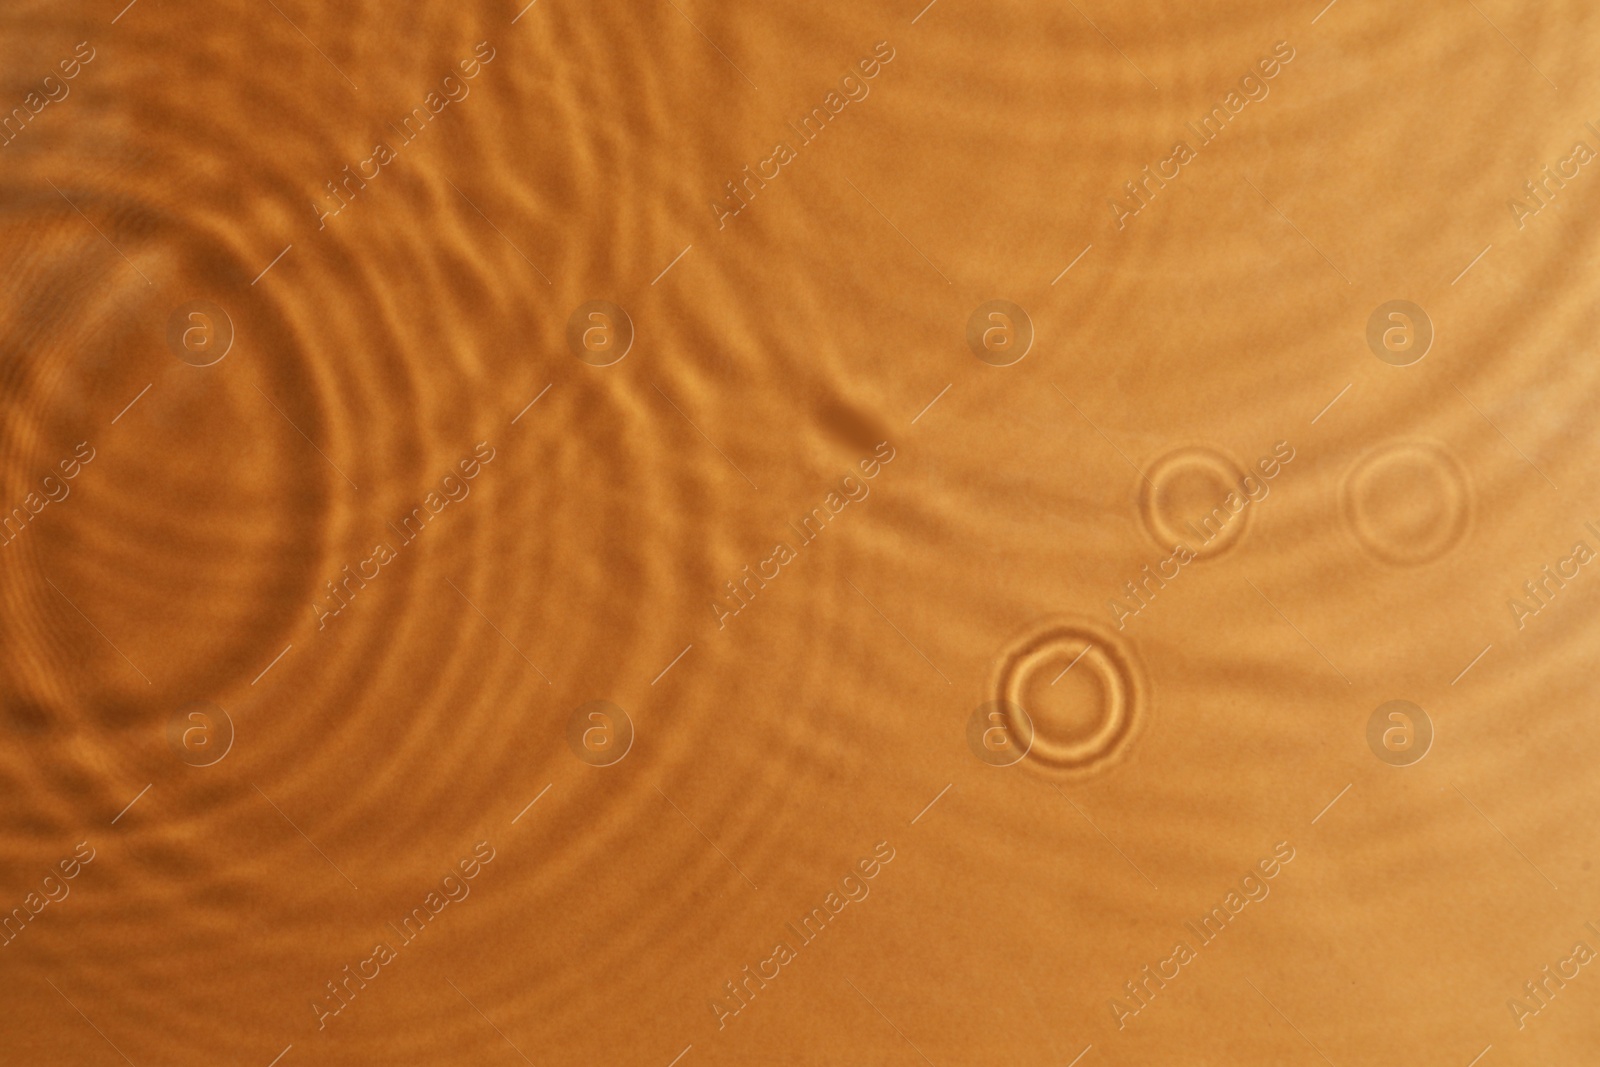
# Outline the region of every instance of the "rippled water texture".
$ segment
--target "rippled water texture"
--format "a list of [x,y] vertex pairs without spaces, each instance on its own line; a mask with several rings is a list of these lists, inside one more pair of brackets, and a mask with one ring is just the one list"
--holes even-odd
[[1596,328],[1600,12],[1579,0],[1436,2],[730,4],[709,0],[351,3],[19,0],[0,11],[0,529],[0,968],[8,998],[0,1064],[734,1064],[1413,1064],[1496,1067],[1586,1062],[1600,1042],[1594,685],[1600,599]]

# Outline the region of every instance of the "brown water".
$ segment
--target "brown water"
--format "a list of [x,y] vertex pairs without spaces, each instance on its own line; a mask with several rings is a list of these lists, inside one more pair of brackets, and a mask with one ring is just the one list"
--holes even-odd
[[1583,1062],[1600,1039],[1600,884],[1593,869],[1600,736],[1590,723],[1600,596],[1594,295],[1599,16],[1585,3],[999,4],[759,6],[708,3],[212,4],[14,3],[2,14],[4,235],[0,600],[0,962],[9,999],[0,1064],[276,1064],[1431,1064]]

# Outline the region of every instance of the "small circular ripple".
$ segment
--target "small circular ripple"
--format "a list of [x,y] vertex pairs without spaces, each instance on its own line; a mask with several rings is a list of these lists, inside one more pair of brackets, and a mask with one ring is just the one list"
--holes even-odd
[[1230,496],[1243,501],[1239,486],[1246,473],[1224,453],[1206,446],[1193,446],[1171,451],[1153,464],[1140,488],[1140,514],[1149,533],[1163,549],[1172,549],[1179,541],[1189,546],[1198,559],[1221,555],[1240,541],[1249,523],[1250,508],[1234,511],[1226,504]]
[[1080,620],[1048,620],[1019,641],[1001,659],[993,687],[1000,707],[1024,709],[1031,723],[1032,745],[1026,760],[1060,774],[1083,775],[1101,772],[1125,758],[1147,715],[1147,689],[1137,661],[1129,649],[1101,628]]
[[1411,567],[1440,558],[1460,543],[1471,525],[1472,497],[1469,481],[1460,463],[1440,445],[1421,441],[1401,441],[1382,445],[1360,458],[1345,476],[1341,490],[1341,508],[1348,527],[1366,552],[1387,562]]

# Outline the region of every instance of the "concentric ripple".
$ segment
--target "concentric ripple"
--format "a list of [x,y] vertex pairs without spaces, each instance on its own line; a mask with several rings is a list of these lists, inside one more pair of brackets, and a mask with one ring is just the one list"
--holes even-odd
[[1241,484],[1246,475],[1236,462],[1216,448],[1193,446],[1171,451],[1151,465],[1140,485],[1139,508],[1149,534],[1166,551],[1181,543],[1202,559],[1222,555],[1241,540],[1252,517]]
[[[1583,672],[1593,640],[1576,587],[1520,633],[1504,626],[1504,594],[1579,532],[1600,376],[1588,357],[1596,244],[1581,178],[1522,231],[1503,212],[1538,160],[1583,133],[1581,76],[1600,27],[1576,0],[1524,12],[1245,6],[623,3],[28,3],[1,13],[8,107],[85,37],[100,53],[1,157],[0,486],[11,509],[84,441],[95,457],[0,556],[0,856],[9,908],[80,839],[101,853],[6,953],[16,1024],[0,1030],[0,1062],[144,1063],[827,1063],[906,1054],[842,976],[936,1062],[1070,1062],[1080,1029],[1114,1062],[1104,1004],[1219,879],[1356,780],[1287,877],[1299,878],[1239,964],[1341,1064],[1433,1056],[1460,1019],[1402,1029],[1383,1011],[1301,1011],[1364,986],[1325,967],[1327,943],[1398,944],[1357,903],[1434,901],[1505,867],[1477,813],[1426,775],[1442,768],[1563,885],[1581,880],[1583,841],[1556,831],[1588,802]],[[724,1031],[706,1007],[880,839],[903,856]],[[1281,37],[1298,57],[1121,230],[1106,206]],[[461,898],[322,1029],[309,1007],[483,840],[498,852]],[[1428,761],[1363,779],[1368,689],[1450,709]],[[1163,993],[1149,1035],[1205,1033],[1217,1062],[1271,1062],[1280,1026],[1205,1027],[1214,992]],[[776,180],[744,176],[881,41],[896,55]],[[981,690],[984,711],[1025,710],[1029,775],[973,766],[952,723]],[[1439,328],[1427,360],[1380,364],[1364,342],[1373,308],[1413,299]],[[1039,330],[1025,361],[985,367],[964,333],[973,309],[1001,297]],[[173,354],[174,312],[219,307],[235,330],[220,362]],[[1122,631],[1101,608],[1151,561],[1150,544],[1209,558],[1146,589]],[[1283,438],[1298,451],[1258,501],[1228,506],[1249,461]],[[950,887],[1026,905],[952,915]],[[1554,752],[1576,771],[1529,788],[1516,775]],[[735,180],[750,202],[724,228],[709,207]],[[1119,858],[1044,784],[1067,783]],[[1340,871],[1393,870],[1391,884],[1345,887]],[[493,53],[447,105],[442,79]],[[1500,716],[1534,681],[1540,714]],[[397,158],[360,179],[381,138]],[[775,541],[798,557],[770,575]]]
[[1463,466],[1441,445],[1426,441],[1397,441],[1378,446],[1359,459],[1348,471],[1341,487],[1341,505],[1346,524],[1365,551],[1389,563],[1412,566],[1438,559],[1456,546],[1469,531],[1473,512],[1471,486]]
[[1024,762],[1073,777],[1103,772],[1126,757],[1149,714],[1147,685],[1135,656],[1119,639],[1098,627],[1080,621],[1054,620],[1042,624],[1007,650],[1001,658],[995,680],[996,707],[1025,709],[1032,743]]

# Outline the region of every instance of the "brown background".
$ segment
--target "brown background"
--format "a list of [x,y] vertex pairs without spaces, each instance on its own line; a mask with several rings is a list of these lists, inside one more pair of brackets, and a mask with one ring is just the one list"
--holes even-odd
[[[1519,1031],[1505,1002],[1582,940],[1598,946],[1591,687],[1600,581],[1586,566],[1519,630],[1507,599],[1594,534],[1593,166],[1519,228],[1508,201],[1595,132],[1600,14],[1573,2],[1121,4],[748,5],[709,3],[339,3],[13,3],[3,17],[3,107],[13,108],[85,40],[96,57],[3,149],[3,507],[16,507],[81,440],[96,457],[0,554],[0,908],[18,907],[80,840],[97,856],[0,954],[8,1000],[0,1060],[20,1064],[517,1063],[714,1064],[1350,1064],[1531,1065],[1581,1058],[1600,1038],[1589,967]],[[964,739],[1009,653],[1052,619],[1117,651],[1137,676],[1131,744],[1085,769],[985,766]],[[1200,448],[1249,466],[1283,440],[1295,451],[1226,550],[1188,566],[1119,632],[1106,601],[1169,552],[1140,517],[1141,486],[1165,456]],[[1120,1031],[1109,1002],[1281,840],[1296,850],[1270,888]],[[882,840],[895,860],[724,1029],[707,1005]],[[323,1030],[310,1003],[483,840],[497,858]],[[1122,230],[1108,204],[1282,40],[1294,60]],[[708,603],[884,440],[896,458],[723,629]],[[709,204],[882,40],[894,60],[725,227]],[[993,298],[1023,306],[1037,335],[1021,363],[990,367],[966,347],[968,316]],[[591,367],[567,348],[568,316],[592,299],[625,307],[637,336],[620,364]],[[1368,716],[1394,698],[1421,705],[1436,735],[1421,763],[1387,766],[1366,744]],[[572,709],[601,698],[625,709],[636,737],[621,763],[586,766],[566,742]],[[1365,344],[1373,309],[1402,298],[1425,309],[1436,337],[1420,363],[1390,367]],[[174,358],[168,316],[191,299],[221,306],[236,334],[225,360],[203,369]],[[192,700],[225,708],[237,733],[223,761],[196,769],[168,745],[168,722]],[[1029,709],[1046,742],[1089,727],[1112,705],[1079,667]],[[410,546],[391,529],[482,441],[495,456]],[[495,56],[412,144],[391,129],[484,40]],[[397,156],[320,230],[313,202],[383,139]],[[398,554],[323,630],[311,605],[381,542]],[[1208,510],[1228,487],[1192,477],[1160,488],[1162,508]]]

